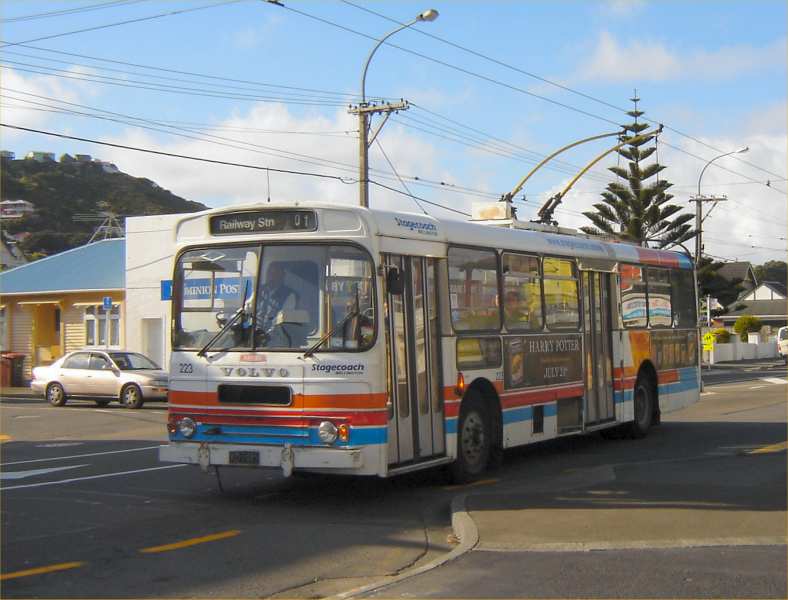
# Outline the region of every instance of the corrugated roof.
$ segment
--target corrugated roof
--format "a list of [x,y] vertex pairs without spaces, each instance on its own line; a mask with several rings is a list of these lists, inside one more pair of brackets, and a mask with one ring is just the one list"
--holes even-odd
[[731,308],[735,308],[736,306],[743,305],[743,307],[735,310],[731,310],[719,318],[724,319],[734,319],[741,315],[749,315],[761,317],[770,316],[778,316],[788,319],[788,302],[785,300],[751,300],[732,304]]
[[46,292],[123,289],[125,285],[125,238],[99,241],[35,261],[0,273],[0,293],[7,294],[40,293]]

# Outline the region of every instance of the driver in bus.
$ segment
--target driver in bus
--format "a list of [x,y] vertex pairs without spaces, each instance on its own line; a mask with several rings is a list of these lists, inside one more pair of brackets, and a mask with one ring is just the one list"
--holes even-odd
[[280,311],[287,310],[292,310],[296,307],[297,297],[296,292],[285,284],[285,270],[280,263],[272,263],[268,269],[265,284],[260,286],[258,294],[256,315],[257,319],[256,330],[268,333],[273,327],[275,318]]

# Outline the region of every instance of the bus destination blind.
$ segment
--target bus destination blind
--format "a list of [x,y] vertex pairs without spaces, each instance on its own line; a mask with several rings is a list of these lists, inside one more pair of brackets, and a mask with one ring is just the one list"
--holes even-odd
[[227,235],[257,233],[266,233],[316,231],[317,227],[317,219],[314,211],[274,211],[247,211],[220,215],[211,217],[210,222],[210,231],[212,235]]

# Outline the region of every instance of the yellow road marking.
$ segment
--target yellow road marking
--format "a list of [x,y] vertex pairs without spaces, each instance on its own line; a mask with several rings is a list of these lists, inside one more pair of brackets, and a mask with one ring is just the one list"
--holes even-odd
[[443,487],[444,490],[450,490],[461,489],[486,485],[494,484],[499,482],[499,479],[489,479],[477,481],[472,483],[460,485],[446,486]]
[[786,450],[788,449],[788,441],[783,442],[766,446],[751,451],[747,454],[757,454],[774,453]]
[[0,443],[11,440],[12,439],[11,436],[3,434],[0,434]]
[[67,562],[41,567],[34,568],[8,573],[0,574],[0,581],[5,580],[36,575],[82,567],[86,563],[82,562]]
[[203,543],[224,539],[236,536],[240,534],[240,530],[231,530],[228,531],[180,541],[168,544],[140,549],[139,552],[144,553],[159,553],[197,545]]

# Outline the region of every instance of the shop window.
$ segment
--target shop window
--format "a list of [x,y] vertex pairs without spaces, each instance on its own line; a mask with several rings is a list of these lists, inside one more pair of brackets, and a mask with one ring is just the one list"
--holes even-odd
[[498,297],[497,255],[494,251],[459,248],[450,248],[448,255],[451,314],[454,328],[458,331],[482,331],[499,330],[501,325]]
[[505,253],[502,258],[502,262],[504,278],[504,324],[509,331],[539,330],[543,327],[540,277],[539,272],[539,261],[537,257]]
[[[102,305],[86,306],[84,319],[85,327],[85,337],[87,346],[106,346],[119,347],[120,343],[120,309],[119,305],[113,305],[109,311],[105,310]],[[107,338],[107,332],[109,329],[109,341]]]

